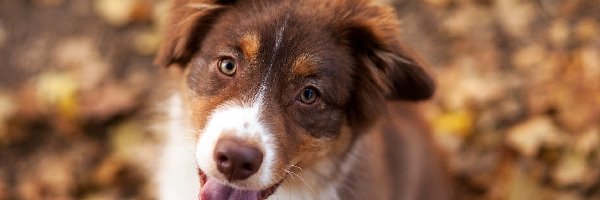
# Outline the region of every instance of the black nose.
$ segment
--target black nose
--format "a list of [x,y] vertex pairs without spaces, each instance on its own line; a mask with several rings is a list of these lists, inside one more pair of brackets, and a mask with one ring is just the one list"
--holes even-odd
[[218,170],[226,176],[229,181],[243,180],[256,173],[260,167],[264,155],[256,148],[247,144],[242,143],[238,141],[229,139],[222,139],[217,144],[214,153],[214,157]]

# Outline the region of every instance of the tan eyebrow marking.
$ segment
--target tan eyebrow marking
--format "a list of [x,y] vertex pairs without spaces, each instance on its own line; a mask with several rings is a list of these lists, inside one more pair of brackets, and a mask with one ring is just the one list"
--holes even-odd
[[253,33],[246,33],[241,37],[240,42],[240,47],[242,51],[242,52],[247,58],[254,59],[257,57],[260,46],[260,41],[257,35]]
[[317,64],[315,60],[315,57],[307,54],[301,54],[301,55],[297,57],[294,61],[292,65],[292,73],[297,76],[307,76],[312,74],[316,72],[317,68]]

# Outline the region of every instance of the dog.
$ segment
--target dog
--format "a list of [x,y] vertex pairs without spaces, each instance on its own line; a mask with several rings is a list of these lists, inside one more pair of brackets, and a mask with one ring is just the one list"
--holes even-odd
[[159,199],[195,199],[210,200],[233,199],[437,199],[451,199],[451,190],[443,160],[434,146],[426,124],[421,118],[415,102],[431,98],[435,90],[435,82],[423,65],[399,40],[399,24],[393,9],[364,0],[173,0],[164,41],[156,59],[158,65],[179,70],[173,94],[168,101],[169,122],[161,168],[156,175]]

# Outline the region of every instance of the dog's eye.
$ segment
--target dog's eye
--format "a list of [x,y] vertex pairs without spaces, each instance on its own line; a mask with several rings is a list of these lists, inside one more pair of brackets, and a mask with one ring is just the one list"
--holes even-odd
[[237,68],[235,63],[232,59],[228,58],[223,58],[225,59],[221,59],[218,63],[218,65],[220,72],[228,76],[233,76],[236,72]]
[[306,87],[301,91],[299,95],[299,99],[302,103],[307,104],[311,104],[315,103],[318,99],[318,94],[317,90],[313,87]]

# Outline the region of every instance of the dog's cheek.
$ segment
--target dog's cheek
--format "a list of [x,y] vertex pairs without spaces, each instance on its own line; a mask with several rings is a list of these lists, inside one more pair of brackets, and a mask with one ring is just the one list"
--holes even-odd
[[[299,136],[294,157],[292,160],[293,163],[297,163],[301,168],[309,168],[317,166],[320,161],[336,159],[337,158],[342,158],[343,154],[347,151],[353,138],[351,130],[348,126],[342,125],[337,132],[335,137],[313,137],[307,131],[297,135]],[[348,124],[344,122],[343,124]]]
[[319,108],[311,109],[299,109],[294,115],[296,120],[303,130],[302,133],[310,135],[311,137],[320,138],[335,138],[339,134],[344,118],[344,114],[341,110],[325,105],[324,105]]
[[300,141],[294,135],[295,130],[291,129],[291,126],[287,126],[286,124],[289,124],[284,118],[276,114],[272,114],[267,117],[263,116],[270,121],[269,125],[270,135],[273,139],[273,145],[271,145],[271,151],[275,151],[275,155],[270,162],[272,163],[270,167],[270,172],[275,175],[271,177],[275,182],[285,174],[285,169],[289,169],[291,164],[294,164],[294,158],[297,153],[297,145]]

